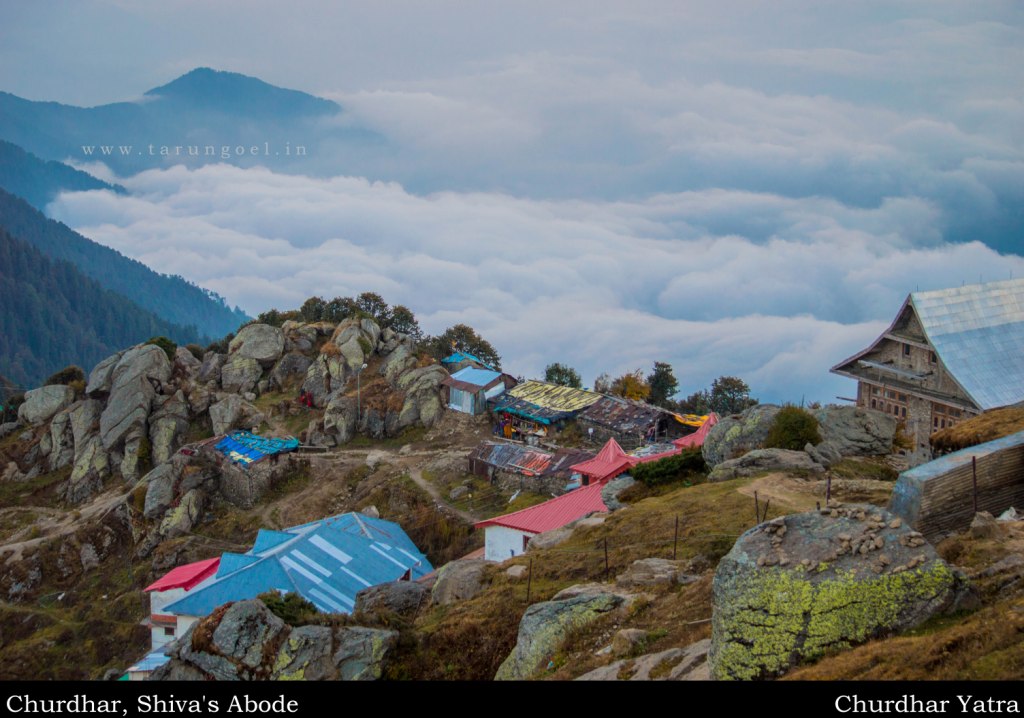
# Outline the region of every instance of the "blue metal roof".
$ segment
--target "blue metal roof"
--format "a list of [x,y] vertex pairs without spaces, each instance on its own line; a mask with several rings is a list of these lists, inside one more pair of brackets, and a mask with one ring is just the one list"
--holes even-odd
[[299,447],[299,440],[291,436],[284,439],[278,438],[262,437],[247,431],[232,431],[215,444],[214,448],[236,464],[248,465],[261,459],[278,453],[294,451]]
[[140,661],[128,668],[126,672],[143,672],[155,670],[169,661],[170,657],[163,653],[165,647],[159,647],[144,656]]
[[481,369],[471,366],[467,366],[451,375],[452,379],[481,387],[485,386],[501,376],[501,373],[493,370]]
[[494,369],[491,365],[477,357],[467,352],[457,351],[441,360],[444,363],[458,363],[465,360],[470,360],[476,362],[489,369]]
[[[227,554],[222,559],[221,570],[213,582],[195,590],[164,609],[170,614],[204,616],[223,603],[251,598],[270,590],[299,593],[324,613],[350,613],[354,607],[356,593],[366,587],[399,579],[409,570],[414,580],[434,570],[429,562],[397,524],[355,513],[348,513],[277,532],[262,532],[275,539],[287,534],[287,541],[264,542],[264,548],[252,550],[245,555]],[[256,559],[248,564],[243,557]],[[224,570],[225,563],[233,571]]]
[[1024,278],[911,294],[910,301],[934,350],[955,379],[983,410],[1012,404],[1024,400]]

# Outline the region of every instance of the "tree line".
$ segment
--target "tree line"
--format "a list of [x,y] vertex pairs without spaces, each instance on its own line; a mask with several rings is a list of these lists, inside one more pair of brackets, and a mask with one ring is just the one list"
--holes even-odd
[[[699,390],[681,399],[674,398],[678,392],[679,384],[671,365],[665,362],[656,361],[651,372],[645,376],[641,368],[614,378],[604,372],[595,379],[594,391],[601,393],[649,403],[676,412],[703,415],[713,411],[721,415],[738,413],[753,405],[758,404],[758,400],[750,396],[750,388],[741,378],[732,376],[719,376],[708,388]],[[583,388],[579,372],[567,365],[557,362],[548,365],[545,370],[545,381],[575,388]]]

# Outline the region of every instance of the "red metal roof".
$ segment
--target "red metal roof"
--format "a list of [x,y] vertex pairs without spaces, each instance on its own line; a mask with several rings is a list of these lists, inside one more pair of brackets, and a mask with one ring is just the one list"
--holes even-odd
[[572,491],[538,505],[512,513],[478,522],[475,526],[481,528],[491,525],[503,526],[531,533],[539,533],[559,528],[590,513],[609,511],[601,496],[602,484],[595,483]]
[[574,465],[570,468],[598,481],[612,478],[625,471],[636,462],[635,457],[629,457],[612,437],[594,458]]
[[220,558],[218,557],[176,567],[172,570],[145,588],[144,591],[163,591],[178,588],[189,590],[216,572],[219,566]]
[[686,448],[693,448],[702,446],[704,440],[713,426],[717,423],[718,419],[717,414],[712,412],[696,432],[692,434],[679,438],[672,442],[673,444],[681,449]]

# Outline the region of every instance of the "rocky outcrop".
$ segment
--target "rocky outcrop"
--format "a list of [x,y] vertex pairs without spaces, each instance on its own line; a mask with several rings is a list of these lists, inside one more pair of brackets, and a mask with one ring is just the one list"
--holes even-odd
[[285,335],[283,329],[264,324],[254,323],[243,327],[231,341],[229,345],[229,355],[233,358],[241,358],[254,360],[264,368],[270,368],[284,354],[285,344]]
[[339,389],[344,386],[345,376],[343,365],[337,359],[333,359],[324,354],[320,354],[312,362],[306,372],[301,388],[312,395],[314,404],[318,407],[324,407],[329,401],[335,386]]
[[182,496],[179,504],[166,512],[159,527],[159,535],[166,539],[174,538],[189,533],[196,524],[200,518],[205,498],[203,492],[199,489],[192,489]]
[[67,407],[74,401],[75,393],[73,389],[64,385],[49,385],[26,391],[24,403],[19,407],[18,414],[19,421],[24,424],[39,425],[48,421],[56,414]]
[[393,581],[363,589],[357,593],[354,609],[355,613],[392,613],[408,616],[416,613],[425,600],[429,589],[423,583],[412,581]]
[[520,622],[516,646],[497,671],[495,680],[522,680],[530,677],[546,665],[571,631],[584,627],[623,604],[623,597],[610,593],[585,593],[569,598],[535,603],[528,607]]
[[269,378],[270,387],[276,390],[281,390],[292,381],[305,375],[312,363],[310,358],[301,353],[286,353],[274,366],[270,373]]
[[324,431],[333,436],[334,441],[339,444],[347,443],[355,436],[357,427],[357,407],[355,398],[340,396],[335,396],[326,406],[323,422]]
[[355,373],[370,357],[376,349],[380,334],[380,327],[370,319],[346,319],[338,325],[331,339],[332,343],[338,348],[348,370]]
[[440,384],[449,374],[439,365],[429,365],[400,374],[394,384],[396,388],[404,392],[405,399],[398,416],[397,426],[399,430],[417,424],[430,428],[436,423],[444,409],[440,397]]
[[227,360],[227,356],[212,351],[205,354],[197,377],[198,381],[205,384],[219,384],[221,377],[221,370]]
[[470,599],[478,595],[484,586],[483,580],[486,569],[490,562],[483,559],[465,559],[450,562],[437,571],[437,578],[432,588],[431,597],[434,605],[447,605],[457,601]]
[[249,429],[260,424],[265,420],[265,416],[254,406],[235,393],[221,396],[220,400],[210,406],[209,413],[214,434],[219,435],[236,428]]
[[358,627],[303,626],[292,628],[275,615],[260,601],[255,599],[235,602],[219,609],[193,626],[166,650],[171,660],[152,674],[150,680],[373,680],[383,676],[386,658],[397,642],[397,631]]
[[252,392],[255,388],[263,372],[261,365],[257,360],[247,357],[237,355],[229,358],[222,368],[220,375],[222,389],[226,392],[237,394]]
[[395,349],[388,354],[385,360],[381,365],[379,373],[392,383],[397,379],[399,375],[416,367],[417,361],[409,347],[404,344],[399,344]]
[[172,455],[181,445],[181,439],[187,430],[189,423],[189,409],[183,392],[179,390],[172,396],[158,396],[154,398],[149,423],[149,434],[153,464],[158,464],[169,460]]
[[740,457],[747,452],[760,448],[767,437],[775,417],[779,410],[779,406],[767,404],[759,404],[745,410],[742,414],[722,417],[707,435],[702,446],[702,454],[707,464],[711,467],[728,460]]
[[660,652],[643,655],[636,658],[617,661],[579,676],[576,680],[585,681],[599,680],[604,681],[624,680],[635,681],[662,680],[702,680],[709,677],[699,669],[706,666],[707,655],[711,644],[711,639],[704,639],[683,648],[673,648]]
[[634,561],[626,571],[616,577],[616,585],[629,588],[655,586],[669,586],[690,583],[698,578],[686,573],[682,562],[659,558],[648,558]]
[[720,562],[713,583],[713,644],[710,655],[711,674],[717,679],[752,679],[780,674],[795,664],[881,635],[906,630],[941,612],[954,610],[971,594],[964,575],[944,562],[920,534],[911,530],[901,519],[875,506],[853,505],[777,518],[747,531]]
[[819,431],[823,443],[842,456],[871,456],[891,454],[898,421],[896,417],[874,410],[853,406],[839,406],[829,405],[811,412],[819,422]]
[[164,463],[159,465],[143,477],[140,483],[146,485],[146,493],[143,511],[143,515],[149,519],[154,519],[163,515],[173,502],[176,494],[175,485],[179,477],[178,473],[170,463]]
[[76,443],[75,460],[65,493],[65,499],[70,503],[81,503],[96,494],[100,490],[103,481],[110,473],[110,460],[98,435],[92,435],[82,444]]
[[284,334],[285,345],[283,349],[287,352],[309,353],[314,349],[319,333],[316,325],[307,324],[290,320],[283,323],[281,328]]
[[824,467],[813,460],[806,452],[781,449],[755,449],[736,459],[724,461],[715,466],[708,476],[708,480],[714,482],[749,476],[768,471],[823,473]]
[[105,450],[109,451],[124,446],[121,472],[125,479],[130,480],[137,478],[137,456],[140,443],[147,433],[147,422],[157,389],[170,378],[171,366],[163,350],[153,345],[141,345],[128,350],[121,355],[110,374],[110,391],[108,400],[100,418],[100,436]]

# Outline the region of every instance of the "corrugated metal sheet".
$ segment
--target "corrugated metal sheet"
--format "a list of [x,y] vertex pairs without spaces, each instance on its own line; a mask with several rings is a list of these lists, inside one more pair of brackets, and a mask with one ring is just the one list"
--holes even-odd
[[640,402],[629,401],[618,397],[602,396],[578,415],[579,420],[607,428],[618,433],[644,433],[663,416],[675,416],[674,413]]
[[542,408],[560,412],[576,413],[591,405],[600,399],[601,395],[594,392],[532,380],[530,380],[508,390],[507,394]]
[[910,299],[930,343],[954,378],[983,410],[1015,403],[1024,398],[1024,278],[925,292],[914,292]]
[[580,449],[566,448],[559,448],[551,458],[549,465],[542,475],[543,478],[554,477],[561,477],[567,479],[574,473],[573,465],[586,461],[594,457],[594,452]]
[[451,375],[450,379],[466,384],[477,387],[477,389],[484,388],[489,386],[501,377],[500,372],[468,366],[458,371]]
[[496,469],[532,476],[537,476],[541,474],[549,467],[553,454],[529,446],[499,442],[484,441],[470,453],[469,459],[471,468],[475,462],[480,462]]
[[963,530],[969,527],[974,516],[974,484],[976,472],[978,492],[978,510],[997,515],[1011,506],[1024,507],[1024,431],[1018,433],[958,451],[902,472],[894,487],[889,506],[890,511],[899,515],[930,539],[951,531]]
[[575,416],[574,412],[556,410],[539,406],[522,399],[516,398],[507,391],[496,398],[488,399],[488,404],[495,413],[503,412],[511,414],[547,425]]
[[604,512],[608,510],[601,496],[602,484],[593,484],[574,490],[538,505],[512,513],[479,522],[475,526],[480,528],[492,525],[503,526],[531,533],[540,533],[558,528],[594,512]]
[[262,437],[247,431],[233,431],[215,443],[214,448],[234,463],[245,466],[272,455],[296,450],[299,445],[298,439],[293,437],[281,438]]
[[153,650],[145,656],[137,663],[128,668],[126,672],[130,673],[145,672],[150,672],[155,670],[169,661],[170,657],[163,653],[165,648],[161,647]]
[[143,591],[163,591],[178,588],[190,589],[216,573],[220,562],[220,558],[212,558],[176,567],[156,581],[146,587]]
[[218,577],[214,581],[166,607],[166,611],[180,615],[204,616],[223,603],[251,598],[269,590],[296,591],[323,612],[349,613],[353,609],[356,593],[363,588],[401,578],[408,570],[414,580],[433,570],[428,561],[397,524],[359,514],[349,513],[271,533],[292,535],[289,541],[278,542],[261,552],[249,551],[259,560]]
[[712,412],[704,418],[703,422],[699,428],[695,433],[677,439],[672,442],[678,449],[701,447],[704,441],[711,429],[718,421],[718,415]]
[[636,460],[627,455],[614,439],[609,439],[598,454],[592,459],[573,465],[572,469],[597,481],[614,477],[627,470]]

